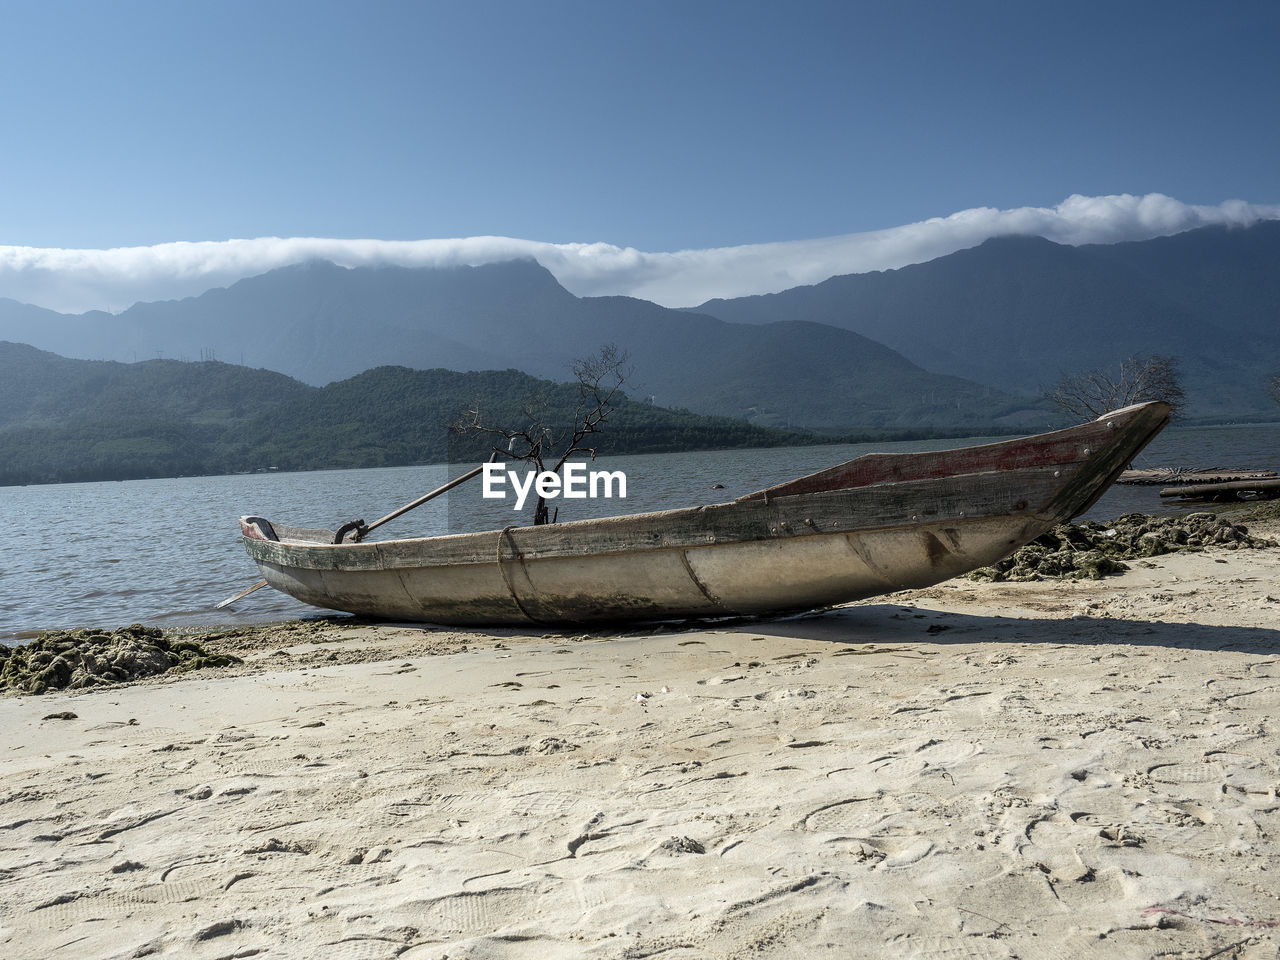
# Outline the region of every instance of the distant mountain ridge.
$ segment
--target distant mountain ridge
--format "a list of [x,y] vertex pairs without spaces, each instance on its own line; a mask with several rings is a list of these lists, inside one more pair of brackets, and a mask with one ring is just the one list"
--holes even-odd
[[797,316],[854,331],[893,348],[920,365],[1019,393],[1041,393],[1065,374],[1096,368],[1136,354],[1166,354],[1180,357],[1192,416],[1227,418],[1278,413],[1265,388],[1267,378],[1280,372],[1280,221],[1264,221],[1247,228],[1208,227],[1146,241],[1071,247],[1036,237],[1003,237],[929,262],[881,272],[841,276],[774,294],[708,302],[690,309],[736,322],[764,323]]
[[637,397],[653,396],[659,405],[746,419],[761,425],[833,429],[991,429],[1003,423],[1013,429],[1044,423],[1048,415],[1040,404],[948,375],[926,372],[893,350],[850,331],[801,321],[764,324],[731,323],[626,297],[578,298],[564,289],[549,272],[531,260],[458,268],[344,268],[322,261],[278,269],[186,300],[138,304],[117,316],[99,313],[71,316],[0,302],[0,336],[72,357],[130,359],[153,357],[216,358],[275,370],[316,385],[343,379],[375,366],[398,365],[420,369],[519,369],[538,377],[566,379],[574,359],[591,354],[605,342],[628,351],[633,371],[626,388]]

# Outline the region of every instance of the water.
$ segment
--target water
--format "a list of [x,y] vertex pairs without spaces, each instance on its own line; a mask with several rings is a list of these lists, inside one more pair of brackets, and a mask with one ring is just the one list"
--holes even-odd
[[[257,622],[316,615],[318,611],[266,588],[227,609],[214,611],[213,605],[258,580],[258,572],[241,547],[235,518],[248,512],[300,525],[332,527],[357,517],[371,521],[443,483],[449,471],[432,466],[0,488],[0,642],[16,643],[42,629],[90,626],[114,627],[138,621],[165,626]],[[985,439],[952,440],[722,451],[601,458],[591,469],[625,470],[628,480],[628,499],[559,501],[562,520],[724,501],[868,452],[944,449]],[[1134,466],[1280,469],[1280,424],[1166,429]],[[517,515],[508,502],[482,500],[479,478],[387,525],[374,536],[402,537],[494,528],[528,521],[530,506]],[[1087,516],[1102,521],[1130,511],[1152,513],[1205,508],[1179,507],[1159,500],[1157,487],[1113,486]]]

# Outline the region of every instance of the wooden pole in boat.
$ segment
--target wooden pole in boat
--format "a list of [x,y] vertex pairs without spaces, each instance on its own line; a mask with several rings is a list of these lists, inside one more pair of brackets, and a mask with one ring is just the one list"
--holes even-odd
[[225,599],[217,604],[214,609],[221,609],[268,585],[267,579],[262,579],[246,589],[236,594]]
[[[473,478],[483,472],[485,465],[482,464],[412,502],[367,525],[360,521],[355,521],[340,528],[335,537],[335,544],[340,543],[347,532],[354,531],[354,540],[358,542],[374,529],[404,514]],[[496,451],[489,458],[489,463],[495,462],[498,455]]]

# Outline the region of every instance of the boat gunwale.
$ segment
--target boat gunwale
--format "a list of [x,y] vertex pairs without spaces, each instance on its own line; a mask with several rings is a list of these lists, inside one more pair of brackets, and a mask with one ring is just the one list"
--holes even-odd
[[[1008,473],[996,472],[836,491],[775,500],[723,504],[573,522],[590,523],[596,536],[586,543],[564,524],[501,528],[429,537],[341,545],[290,541],[260,541],[246,546],[254,560],[300,569],[364,572],[438,568],[461,564],[480,565],[495,563],[495,544],[508,539],[525,562],[710,549],[765,542],[781,542],[825,536],[853,536],[963,526],[973,522],[1037,523],[1046,528],[1061,519],[1051,507],[1065,477],[1053,477],[1062,467],[1048,466],[1018,470],[1019,484],[1001,488],[989,482]],[[975,505],[972,483],[980,477],[988,482],[983,494],[993,498],[990,508],[966,513]],[[741,528],[753,524],[756,532],[731,534],[709,514],[724,513]],[[681,522],[694,515],[710,522],[694,527]],[[850,520],[851,500],[864,516]],[[1039,491],[1035,504],[1026,500],[1030,488]],[[868,500],[873,489],[887,497]],[[662,529],[655,529],[654,517],[662,517]],[[868,520],[868,511],[881,521]]]

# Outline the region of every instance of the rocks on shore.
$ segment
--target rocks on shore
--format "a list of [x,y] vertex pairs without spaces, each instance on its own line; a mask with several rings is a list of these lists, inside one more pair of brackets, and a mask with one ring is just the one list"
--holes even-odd
[[1211,546],[1232,550],[1246,548],[1277,546],[1275,541],[1249,535],[1248,528],[1211,513],[1193,513],[1171,517],[1155,517],[1143,514],[1126,514],[1108,524],[1086,521],[1076,524],[1061,524],[993,566],[975,570],[967,577],[982,581],[1033,581],[1051,578],[1074,579],[1097,579],[1129,569],[1124,560],[1143,559],[1176,552],[1198,551]]
[[193,639],[168,638],[160,628],[134,624],[114,631],[91,629],[46,632],[26,645],[12,648],[0,647],[0,691],[35,694],[61,689],[79,689],[116,683],[124,683],[166,673],[181,673],[206,667],[227,666],[242,662],[235,656],[211,653]]

